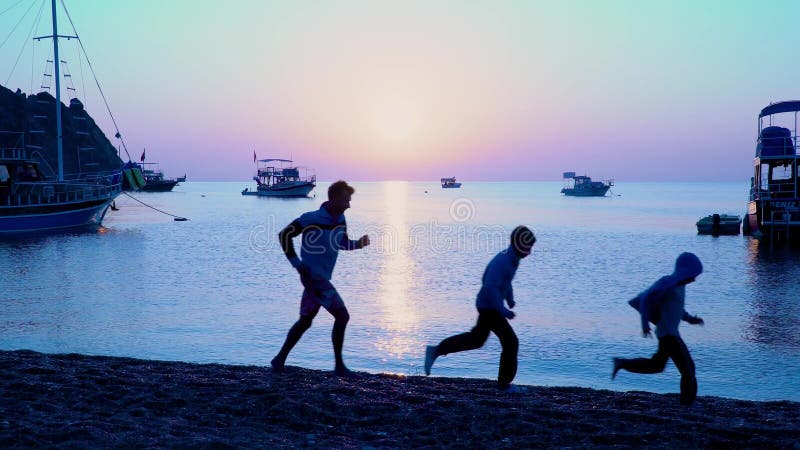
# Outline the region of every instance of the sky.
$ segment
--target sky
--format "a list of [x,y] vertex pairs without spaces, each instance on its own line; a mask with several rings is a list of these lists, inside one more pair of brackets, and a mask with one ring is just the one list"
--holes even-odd
[[[800,98],[800,49],[795,20],[800,14],[799,1],[497,1],[203,0],[64,0],[134,161],[146,147],[148,162],[159,162],[168,177],[186,174],[193,181],[249,181],[254,174],[253,151],[260,158],[288,158],[315,169],[319,180],[436,180],[447,175],[474,181],[557,181],[565,170],[622,181],[748,181],[751,174],[759,111],[771,102]],[[46,41],[35,44],[27,36],[51,34],[49,0],[36,28],[35,16],[44,0],[0,0],[0,85],[37,92],[48,51]],[[114,144],[114,130],[74,39],[61,45],[80,99]],[[73,34],[66,17],[59,13],[59,34]]]

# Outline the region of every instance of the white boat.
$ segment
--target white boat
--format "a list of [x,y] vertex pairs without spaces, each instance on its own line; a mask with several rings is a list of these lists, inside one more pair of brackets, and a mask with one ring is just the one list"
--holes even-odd
[[800,156],[797,151],[797,116],[800,111],[800,101],[784,101],[772,104],[762,109],[758,117],[758,127],[759,131],[754,160],[752,165],[754,170],[751,180],[748,208],[743,224],[743,233],[771,242],[800,242],[800,180],[798,170]]
[[444,188],[460,188],[462,183],[458,182],[457,182],[455,177],[451,177],[449,178],[441,178],[441,187]]
[[709,235],[739,235],[741,224],[741,220],[740,216],[721,214],[713,214],[699,219],[696,223],[698,234]]
[[282,159],[271,158],[258,160],[257,175],[252,178],[257,184],[256,189],[252,190],[246,188],[242,191],[242,195],[250,195],[276,197],[307,197],[316,185],[316,177],[312,169],[293,165],[293,161]]

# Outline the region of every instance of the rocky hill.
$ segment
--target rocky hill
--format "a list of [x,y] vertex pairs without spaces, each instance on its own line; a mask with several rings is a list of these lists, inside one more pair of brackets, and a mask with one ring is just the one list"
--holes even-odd
[[[45,161],[39,165],[45,175],[56,175],[57,159],[55,98],[45,91],[31,96],[19,91],[14,92],[0,85],[0,147],[6,148],[21,144],[21,138],[31,151],[33,157]],[[116,149],[88,114],[79,100],[73,99],[68,106],[61,104],[62,113],[64,175],[118,169],[123,161],[118,157]]]

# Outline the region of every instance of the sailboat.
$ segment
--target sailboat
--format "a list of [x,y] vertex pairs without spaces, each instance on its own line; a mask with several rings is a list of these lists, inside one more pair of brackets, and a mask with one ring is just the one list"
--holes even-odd
[[55,91],[55,113],[57,145],[57,164],[53,169],[42,154],[43,145],[36,145],[30,141],[46,133],[42,130],[30,130],[26,132],[0,132],[0,236],[22,233],[51,231],[99,226],[112,202],[122,189],[122,169],[64,175],[61,88],[58,38],[78,39],[78,36],[59,36],[56,14],[56,0],[51,0],[52,18],[52,35],[33,38],[37,40],[50,38],[53,42]]

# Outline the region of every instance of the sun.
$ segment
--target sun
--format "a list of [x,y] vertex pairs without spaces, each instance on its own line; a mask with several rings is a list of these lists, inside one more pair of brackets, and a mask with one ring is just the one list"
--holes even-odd
[[412,98],[394,98],[386,98],[375,102],[368,114],[371,132],[379,144],[400,144],[413,145],[421,138],[423,112]]

